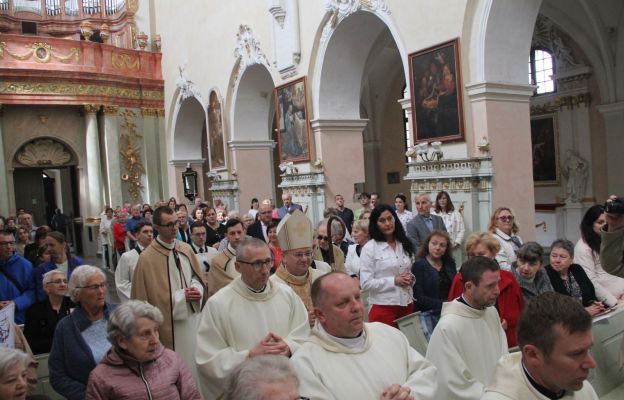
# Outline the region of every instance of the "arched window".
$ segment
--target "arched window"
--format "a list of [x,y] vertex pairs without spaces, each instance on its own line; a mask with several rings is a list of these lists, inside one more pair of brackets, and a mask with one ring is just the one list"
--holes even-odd
[[552,93],[556,91],[555,81],[553,77],[555,69],[555,59],[550,51],[546,49],[533,48],[530,53],[528,69],[529,77],[529,83],[537,86],[535,93],[537,95]]

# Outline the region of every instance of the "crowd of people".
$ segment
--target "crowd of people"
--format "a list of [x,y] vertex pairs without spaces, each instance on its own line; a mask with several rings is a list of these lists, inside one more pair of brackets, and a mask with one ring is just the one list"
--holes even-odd
[[[433,203],[428,193],[418,193],[411,212],[405,194],[396,194],[393,204],[384,204],[377,193],[361,193],[359,210],[348,209],[339,193],[316,226],[286,192],[279,208],[271,199],[254,200],[245,214],[230,211],[218,200],[211,206],[198,197],[191,212],[174,198],[154,205],[125,205],[102,210],[100,228],[102,267],[89,266],[73,254],[65,234],[46,226],[35,227],[32,215],[24,210],[15,218],[0,219],[0,308],[13,306],[16,336],[15,349],[0,349],[0,399],[32,399],[33,354],[47,354],[51,387],[66,399],[299,399],[459,399],[598,398],[586,379],[595,364],[590,354],[592,317],[609,311],[624,301],[624,210],[597,205],[588,209],[580,226],[580,238],[575,245],[564,237],[551,243],[547,258],[540,243],[523,241],[512,208],[500,207],[492,212],[487,231],[467,234],[461,210],[455,207],[449,193],[441,191]],[[417,353],[398,328],[397,320],[415,312],[428,345],[426,354]],[[107,276],[113,275],[119,304],[108,301]],[[554,358],[573,353],[573,360],[567,363]]]

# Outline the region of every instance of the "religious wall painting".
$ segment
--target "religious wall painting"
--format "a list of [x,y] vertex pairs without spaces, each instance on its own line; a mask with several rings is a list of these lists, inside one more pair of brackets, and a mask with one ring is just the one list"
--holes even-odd
[[208,117],[208,129],[209,139],[208,143],[209,155],[209,166],[210,170],[223,170],[226,168],[225,153],[225,147],[224,133],[221,103],[217,94],[216,91],[212,91],[209,96]]
[[411,95],[414,135],[414,143],[429,141],[441,141],[464,140],[462,88],[459,48],[459,38],[449,41],[408,55],[410,70]]
[[304,77],[281,86],[275,89],[275,97],[276,123],[278,135],[278,139],[279,159],[280,163],[292,161],[293,162],[310,161],[310,137],[309,118],[307,110],[306,81]]
[[553,186],[560,184],[559,151],[557,119],[555,114],[544,114],[531,117],[531,140],[532,152],[533,178],[535,186]]

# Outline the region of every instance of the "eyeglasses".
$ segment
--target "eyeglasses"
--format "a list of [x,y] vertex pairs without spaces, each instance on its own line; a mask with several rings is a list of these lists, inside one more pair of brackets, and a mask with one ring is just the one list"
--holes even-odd
[[299,259],[306,258],[310,258],[313,256],[313,252],[311,251],[307,251],[309,252],[303,252],[291,253],[289,254]]
[[87,286],[79,287],[76,288],[83,289],[95,290],[102,289],[106,289],[107,285],[105,282],[104,283],[91,285]]
[[67,284],[68,282],[68,280],[66,279],[58,279],[56,280],[47,282],[49,283],[58,285],[63,284]]
[[274,261],[272,259],[253,261],[255,262],[250,262],[239,260],[238,259],[235,261],[252,266],[255,270],[260,270],[264,267],[270,268],[274,265]]
[[498,220],[503,221],[513,221],[514,219],[514,217],[512,216],[501,216],[497,218]]
[[0,246],[11,246],[15,245],[15,241],[2,241],[1,243],[0,241]]
[[318,235],[317,238],[320,241],[328,241],[331,239],[327,236]]
[[179,226],[179,221],[174,221],[176,222],[171,222],[167,224],[156,224],[159,226],[165,228],[171,228],[169,229]]

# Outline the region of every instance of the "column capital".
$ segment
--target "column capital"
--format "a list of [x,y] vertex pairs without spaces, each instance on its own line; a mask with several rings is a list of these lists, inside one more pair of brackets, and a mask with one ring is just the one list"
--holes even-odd
[[272,140],[232,140],[227,142],[229,148],[236,150],[258,150],[269,149],[269,150],[274,148],[277,143]]
[[467,95],[472,102],[489,101],[495,101],[521,103],[529,103],[532,96],[533,96],[536,86],[532,85],[525,85],[500,82],[478,82],[480,83],[468,84],[465,86]]
[[624,113],[624,102],[614,102],[616,103],[603,104],[599,105],[596,107],[599,112],[604,116],[608,116],[622,114]]
[[87,114],[95,114],[100,110],[101,106],[97,104],[83,104],[83,109],[86,115]]
[[342,132],[357,132],[361,133],[364,128],[365,128],[369,121],[368,119],[315,119],[310,122],[311,126],[313,132],[321,131]]
[[119,111],[119,106],[115,105],[104,105],[103,107],[103,111],[105,115],[115,116],[118,115]]

